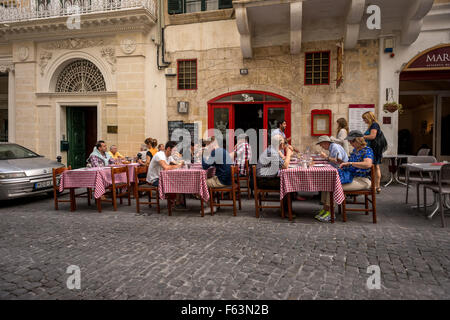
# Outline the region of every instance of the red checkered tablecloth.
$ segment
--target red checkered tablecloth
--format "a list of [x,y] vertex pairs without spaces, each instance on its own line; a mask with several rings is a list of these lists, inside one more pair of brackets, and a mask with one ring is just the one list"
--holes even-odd
[[159,184],[159,194],[161,199],[166,199],[166,194],[176,193],[185,194],[198,194],[205,201],[209,201],[209,191],[206,183],[207,177],[207,171],[200,169],[177,169],[173,170],[160,171]]
[[280,170],[280,199],[284,198],[286,194],[293,192],[302,191],[307,192],[328,191],[334,193],[334,199],[335,203],[340,204],[344,201],[345,196],[343,191],[338,172],[335,168],[330,165],[326,165],[322,167],[311,167],[307,169],[301,168],[300,167],[289,169]]
[[[68,188],[94,188],[94,196],[97,200],[106,192],[106,188],[112,183],[111,178],[111,167],[99,167],[97,168],[84,168],[65,171],[61,174],[59,190],[61,192]],[[130,182],[134,182],[134,167],[139,164],[129,164],[127,166],[129,170],[129,176]],[[122,183],[126,182],[126,173],[122,173],[116,176],[116,183]]]

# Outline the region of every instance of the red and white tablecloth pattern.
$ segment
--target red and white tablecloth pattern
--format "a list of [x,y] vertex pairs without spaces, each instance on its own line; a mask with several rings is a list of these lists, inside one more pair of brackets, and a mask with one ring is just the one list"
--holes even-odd
[[[215,174],[215,167],[209,167],[211,168],[207,169],[207,177],[208,179],[214,176]],[[190,169],[194,169],[203,170],[202,165],[201,163],[193,163],[195,164],[190,164]]]
[[284,198],[286,194],[299,191],[307,192],[328,191],[334,193],[333,197],[335,203],[340,204],[344,201],[345,198],[338,172],[335,168],[329,165],[318,167],[312,167],[305,169],[300,167],[289,169],[280,170],[280,199]]
[[[97,168],[84,168],[64,171],[61,175],[59,190],[61,192],[68,188],[94,188],[94,197],[98,199],[105,193],[108,186],[112,184],[111,175],[111,167],[99,167]],[[127,166],[129,170],[129,176],[130,182],[134,182],[134,168],[139,164],[129,164]],[[126,183],[126,173],[122,173],[118,175],[117,174],[115,179],[117,183]]]
[[200,169],[177,169],[173,170],[161,171],[159,179],[159,194],[161,199],[166,199],[166,194],[176,193],[185,194],[198,194],[205,201],[209,201],[209,191],[206,183],[207,177],[207,171]]

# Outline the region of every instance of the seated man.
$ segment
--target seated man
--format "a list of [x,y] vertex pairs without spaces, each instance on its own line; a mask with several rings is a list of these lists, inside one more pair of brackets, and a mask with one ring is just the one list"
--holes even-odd
[[329,151],[329,156],[327,156],[327,154],[323,152],[320,153],[322,157],[327,159],[330,163],[332,165],[336,168],[338,168],[341,163],[346,162],[348,161],[348,157],[347,154],[342,146],[336,143],[332,142],[333,141],[329,137],[324,135],[319,137],[317,145],[318,144],[322,148]]
[[[216,140],[214,140],[208,144],[206,152],[210,156],[206,159],[202,157],[202,168],[206,170],[211,167],[216,167],[215,176],[211,178],[207,179],[207,186],[213,188],[228,186],[232,185],[231,176],[231,166],[233,162],[228,152],[224,149],[220,148]],[[210,213],[210,208],[205,209],[205,213]],[[213,210],[217,210],[215,206]]]
[[235,151],[231,154],[231,158],[234,158],[234,164],[238,166],[239,168],[239,173],[241,176],[245,176],[247,174],[245,166],[246,162],[251,160],[252,156],[252,151],[251,147],[247,141],[247,136],[244,134],[238,135],[236,147],[235,145],[234,150]]
[[[158,187],[159,183],[159,176],[161,171],[166,170],[171,170],[181,168],[183,164],[174,164],[173,158],[171,157],[172,151],[176,145],[176,142],[172,141],[168,141],[165,146],[165,151],[158,151],[153,157],[148,168],[147,177],[146,179],[149,184],[153,186]],[[181,195],[177,194],[176,197],[176,203],[174,209],[184,209],[181,205]]]
[[102,167],[107,166],[110,164],[114,164],[114,159],[105,151],[107,151],[107,147],[106,143],[102,140],[101,140],[96,143],[92,153],[90,155],[87,160],[87,166],[92,167]]
[[125,159],[125,157],[121,155],[118,151],[118,150],[117,146],[113,145],[111,145],[110,150],[108,153],[111,157],[112,158],[117,162]]
[[[284,138],[280,135],[274,135],[271,139],[271,144],[260,156],[256,169],[257,180],[258,188],[280,190],[280,179],[278,174],[280,169],[288,169],[293,151],[292,146],[286,145]],[[280,151],[284,151],[286,156],[284,160],[280,155]]]
[[[352,130],[345,139],[349,141],[351,145],[354,149],[349,158],[349,161],[341,163],[338,170],[341,183],[344,191],[368,190],[371,186],[370,173],[374,159],[374,155],[372,149],[368,147],[363,134],[357,130]],[[317,219],[323,222],[328,222],[331,220],[330,207],[330,192],[322,192],[322,201],[324,204],[323,210],[326,212]]]
[[176,142],[170,141],[166,143],[164,151],[158,151],[152,159],[149,166],[147,174],[147,182],[153,186],[159,186],[159,175],[162,170],[171,170],[179,168],[183,165],[181,164],[170,164],[174,162],[171,156],[172,152],[172,149],[176,146]]

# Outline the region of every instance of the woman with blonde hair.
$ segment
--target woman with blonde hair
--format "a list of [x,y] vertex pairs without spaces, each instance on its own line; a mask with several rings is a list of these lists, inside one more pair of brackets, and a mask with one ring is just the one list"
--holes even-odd
[[338,125],[337,133],[337,137],[330,137],[332,141],[339,144],[344,148],[345,152],[349,155],[349,147],[348,140],[344,139],[347,137],[349,130],[348,124],[346,119],[344,118],[340,118],[336,121]]
[[364,134],[364,138],[367,142],[369,147],[373,150],[374,155],[374,159],[373,163],[375,166],[375,186],[378,194],[381,190],[380,186],[381,174],[380,166],[382,158],[382,150],[378,147],[376,143],[376,139],[380,136],[381,132],[381,128],[377,121],[374,113],[369,111],[370,112],[365,112],[362,116],[363,121],[368,125],[368,129]]

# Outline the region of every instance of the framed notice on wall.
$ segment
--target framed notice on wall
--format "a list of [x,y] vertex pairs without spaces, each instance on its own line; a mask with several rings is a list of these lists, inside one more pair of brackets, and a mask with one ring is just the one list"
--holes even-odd
[[331,134],[331,114],[332,116],[331,110],[325,109],[316,109],[311,111],[311,135],[314,136],[328,135],[329,137]]
[[350,105],[349,106],[349,114],[348,118],[349,128],[350,131],[354,130],[358,130],[362,132],[364,134],[368,128],[368,125],[363,121],[362,116],[364,113],[369,111],[375,113],[375,105],[373,104],[352,104]]

